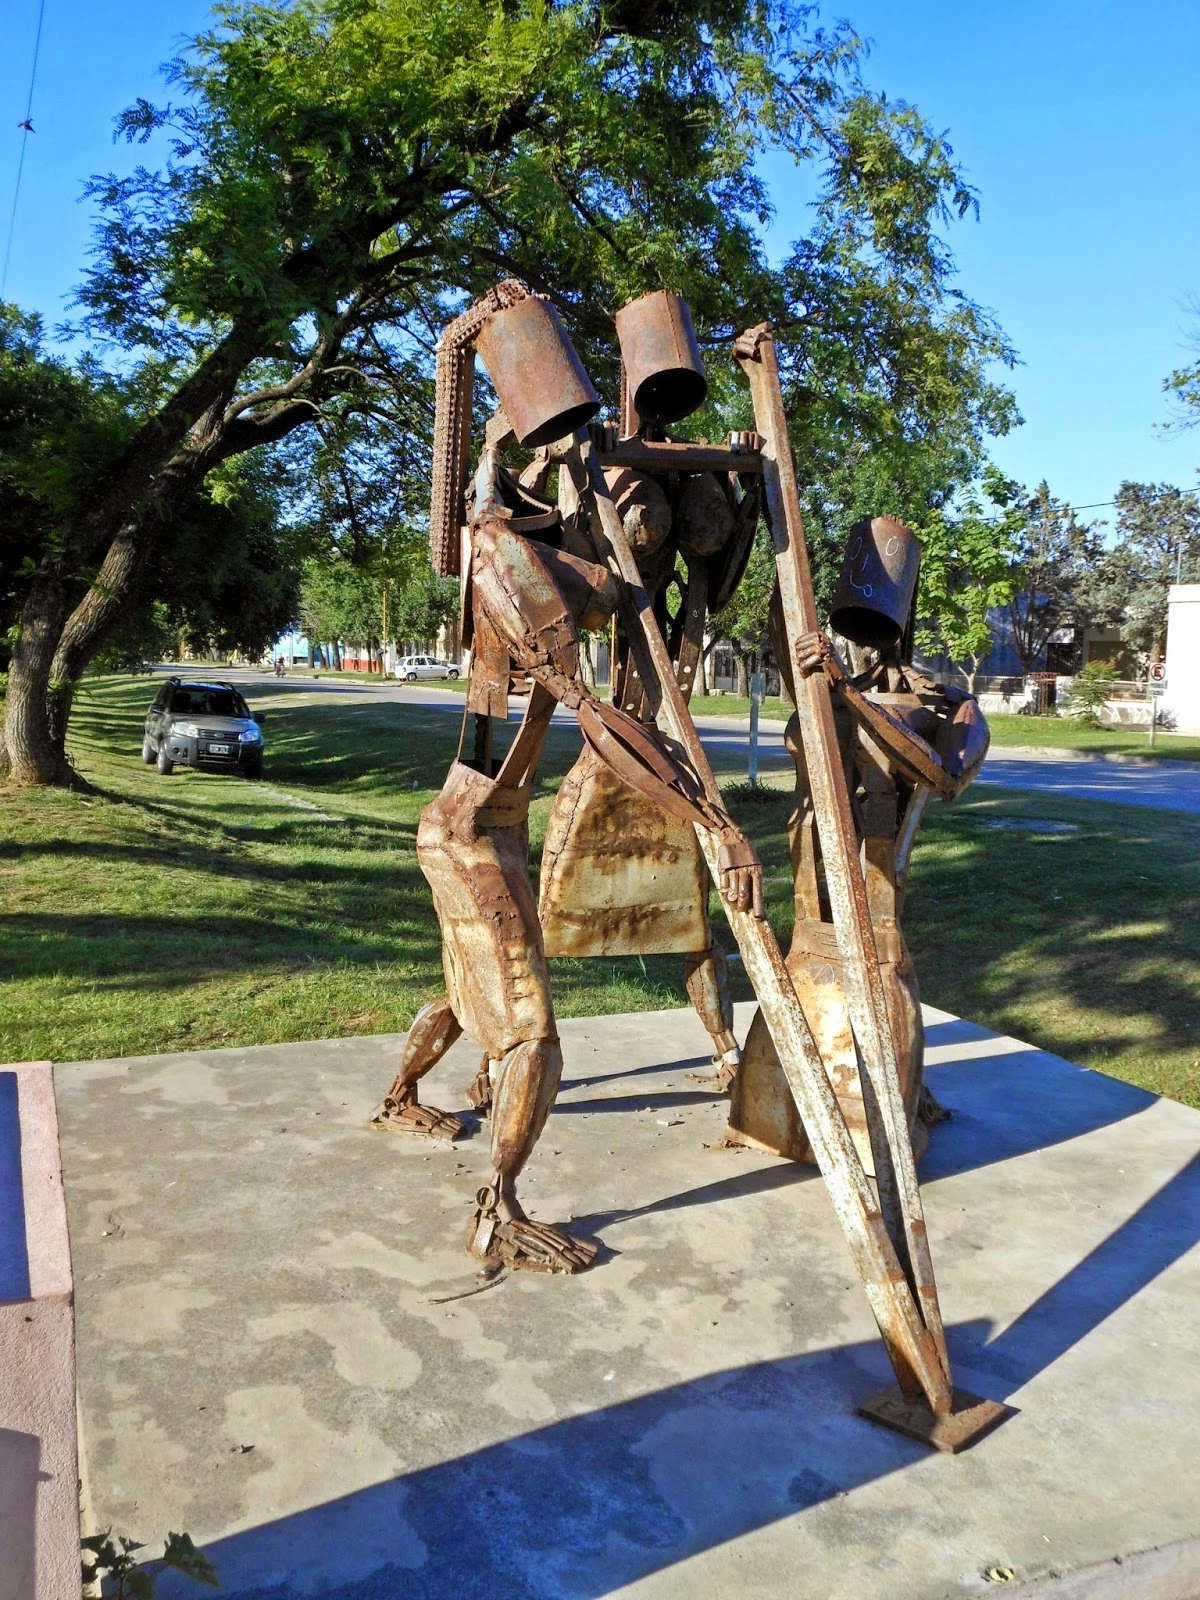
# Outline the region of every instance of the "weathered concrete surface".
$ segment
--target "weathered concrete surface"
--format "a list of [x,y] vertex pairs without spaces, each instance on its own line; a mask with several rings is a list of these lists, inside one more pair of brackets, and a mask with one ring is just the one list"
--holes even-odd
[[64,1600],[79,1594],[80,1570],[75,1375],[71,1271],[51,1065],[45,1061],[0,1068],[0,1600]]
[[[690,1012],[564,1022],[564,1089],[523,1190],[534,1215],[598,1235],[611,1254],[580,1278],[508,1277],[464,1299],[479,1282],[460,1245],[473,1191],[487,1167],[483,1140],[432,1149],[364,1129],[373,1102],[389,1082],[400,1040],[379,1038],[76,1065],[57,1072],[77,1278],[82,1402],[96,1516],[149,1540],[183,1528],[205,1543],[228,1596],[337,1595],[350,1600],[488,1595],[500,1600],[793,1596],[827,1600],[920,1600],[994,1592],[984,1569],[1008,1566],[1020,1581],[1071,1572],[1200,1534],[1195,1467],[1200,1441],[1195,1307],[1200,1286],[1200,1115],[947,1016],[930,1013],[930,1082],[956,1118],[938,1130],[924,1168],[926,1208],[959,1383],[1020,1407],[1020,1414],[963,1457],[940,1457],[855,1417],[854,1409],[889,1373],[821,1182],[789,1163],[749,1152],[718,1152],[725,1107],[701,1081],[704,1035]],[[427,1080],[433,1102],[461,1112],[476,1053],[460,1044]]]

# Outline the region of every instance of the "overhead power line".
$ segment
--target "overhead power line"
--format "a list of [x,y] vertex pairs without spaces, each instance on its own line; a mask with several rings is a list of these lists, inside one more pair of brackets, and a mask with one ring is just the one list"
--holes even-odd
[[29,136],[34,130],[32,126],[32,108],[46,0],[40,0],[28,94],[24,118],[18,125],[23,132],[3,267],[0,276],[0,299],[2,299],[7,279],[20,193],[26,148]]

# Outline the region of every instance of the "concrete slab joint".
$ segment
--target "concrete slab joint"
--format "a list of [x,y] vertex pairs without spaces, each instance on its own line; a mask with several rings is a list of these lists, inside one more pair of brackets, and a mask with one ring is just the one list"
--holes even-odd
[[0,1067],[0,1600],[65,1600],[80,1593],[80,1558],[73,1288],[51,1063],[42,1062]]

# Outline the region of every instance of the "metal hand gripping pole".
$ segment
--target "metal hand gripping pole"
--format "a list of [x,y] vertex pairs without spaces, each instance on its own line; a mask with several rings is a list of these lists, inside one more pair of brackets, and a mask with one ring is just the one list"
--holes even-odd
[[[1007,1408],[953,1391],[940,1307],[902,1095],[895,1046],[870,916],[845,772],[837,737],[828,680],[819,672],[806,677],[795,674],[798,712],[832,912],[845,976],[852,1026],[861,1059],[861,1080],[883,1222],[921,1328],[921,1343],[938,1375],[932,1386],[919,1374],[925,1401],[934,1417],[925,1422],[910,1378],[897,1366],[901,1395],[886,1391],[863,1407],[865,1414],[947,1448],[959,1448],[1008,1415]],[[769,323],[741,335],[734,352],[749,381],[762,448],[762,474],[789,650],[794,654],[800,637],[819,628],[773,340]],[[820,1146],[809,1131],[819,1158]]]
[[[953,1394],[944,1356],[925,1321],[885,1222],[798,1000],[787,966],[768,922],[722,903],[822,1172],[903,1395],[901,1407],[916,1403],[921,1415],[909,1425],[897,1415],[869,1413],[944,1449],[958,1449],[1003,1417],[1005,1409],[984,1401],[985,1420],[973,1398]],[[633,555],[587,436],[580,434],[563,461],[588,512],[597,553],[620,581],[623,620],[642,680],[710,801],[722,805],[719,790],[671,667],[669,656]],[[696,828],[713,880],[719,881],[718,849],[708,829]]]

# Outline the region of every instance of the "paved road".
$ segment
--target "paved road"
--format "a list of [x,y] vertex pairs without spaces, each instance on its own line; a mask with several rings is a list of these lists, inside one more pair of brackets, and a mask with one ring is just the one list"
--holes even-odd
[[[999,748],[990,752],[978,782],[1059,795],[1196,814],[1200,814],[1200,763],[1162,762],[1153,765],[1071,757],[1051,751],[1037,753]],[[269,686],[273,690],[327,693],[355,698],[364,696],[461,713],[464,694],[443,686],[329,676],[275,679],[257,669],[223,668],[219,676],[247,685]],[[748,718],[697,717],[697,727],[705,747],[725,765],[732,758],[746,756],[748,741]],[[782,737],[782,723],[766,723],[760,733],[760,762],[765,769],[789,765]],[[556,711],[557,721],[573,722],[573,714]],[[514,698],[512,710],[517,715],[525,702]],[[177,668],[160,668],[164,673]]]
[[999,749],[989,754],[978,782],[1150,808],[1200,814],[1200,763],[1170,762],[1151,764],[1117,762],[1100,758],[1085,760],[1062,758],[1055,753],[1035,754]]

